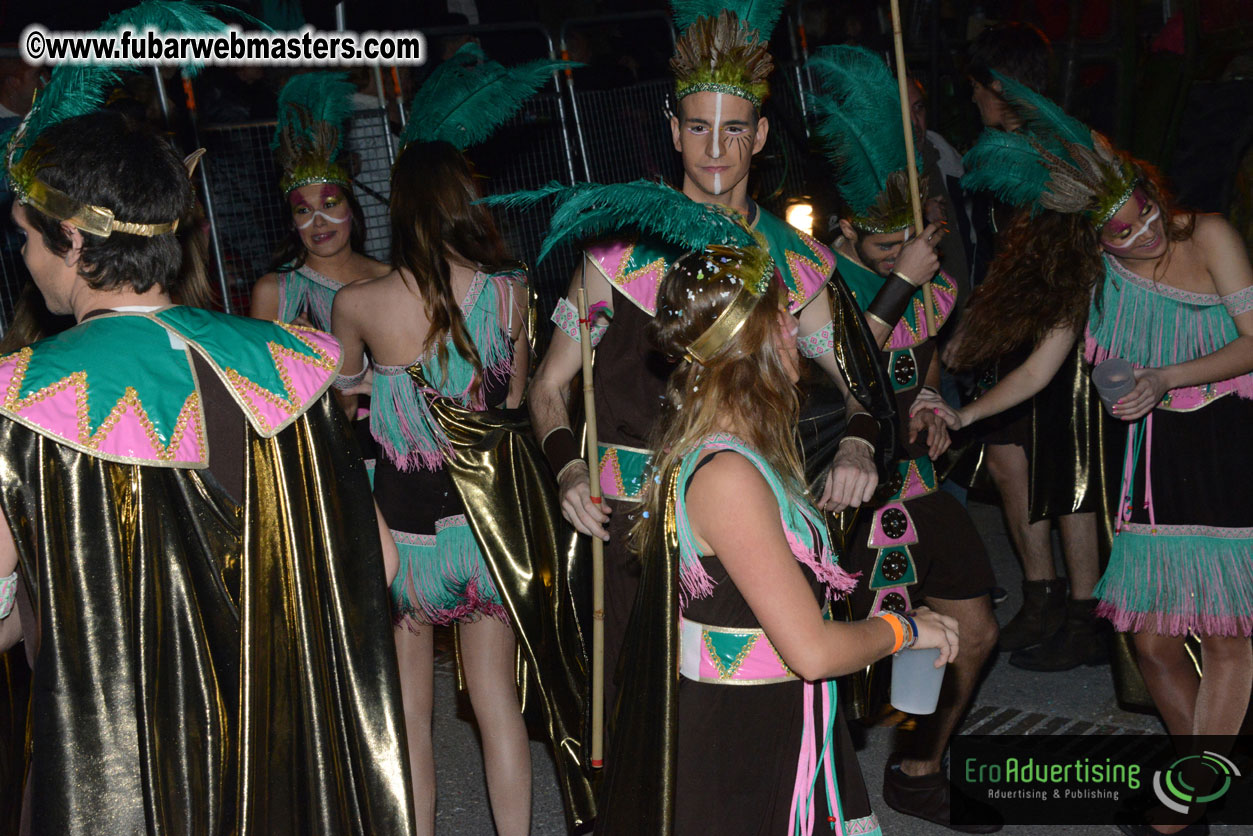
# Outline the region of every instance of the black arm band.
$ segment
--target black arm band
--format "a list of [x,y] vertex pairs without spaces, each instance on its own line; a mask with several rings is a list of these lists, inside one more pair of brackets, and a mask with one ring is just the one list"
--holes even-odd
[[542,443],[542,450],[553,471],[554,475],[559,475],[564,468],[573,461],[581,460],[580,446],[573,433],[569,427],[558,427],[548,433]]
[[880,431],[879,422],[866,412],[857,412],[850,416],[845,427],[844,437],[852,437],[859,438],[868,442],[872,445],[876,445]]
[[867,313],[885,323],[890,327],[894,327],[906,310],[914,294],[918,288],[908,281],[894,273],[886,278],[883,286],[876,295],[867,309]]

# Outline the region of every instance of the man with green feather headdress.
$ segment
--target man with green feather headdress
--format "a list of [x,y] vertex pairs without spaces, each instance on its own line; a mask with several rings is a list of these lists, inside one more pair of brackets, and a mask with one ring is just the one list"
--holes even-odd
[[[606,540],[605,634],[606,718],[613,717],[616,694],[613,680],[623,636],[635,597],[637,570],[626,540],[650,462],[649,444],[669,370],[650,347],[644,330],[656,311],[658,284],[684,250],[656,236],[605,239],[586,248],[584,260],[553,316],[558,329],[528,393],[534,425],[559,484],[563,514],[580,532]],[[799,317],[804,352],[815,359],[838,385],[851,418],[844,444],[833,438],[826,447],[829,473],[818,467],[820,507],[836,511],[868,500],[878,479],[873,457],[881,417],[890,420],[890,407],[870,418],[859,402],[886,404],[873,359],[846,291],[838,281],[830,249],[760,208],[749,196],[747,180],[753,157],[764,147],[769,126],[760,109],[769,91],[767,79],[773,67],[766,43],[783,3],[699,1],[675,4],[675,20],[681,33],[671,65],[676,77],[677,109],[670,122],[674,148],[682,155],[684,178],[676,199],[723,207],[764,241],[786,287],[788,309]],[[579,288],[585,288],[591,309],[602,311],[590,334],[598,348],[595,377],[596,412],[600,432],[599,477],[606,504],[591,502],[588,471],[570,424],[568,390],[581,367],[576,301]],[[613,235],[630,226],[632,197],[623,191],[626,208]],[[645,188],[637,199],[656,208],[666,204]]]
[[[967,512],[953,496],[940,490],[933,461],[950,446],[946,425],[933,411],[912,409],[921,393],[938,390],[940,368],[934,339],[956,303],[957,287],[940,269],[934,246],[940,237],[934,224],[911,240],[913,220],[906,165],[921,167],[918,159],[907,162],[897,84],[882,58],[860,47],[827,47],[815,53],[810,65],[823,90],[812,102],[819,119],[818,130],[838,171],[838,186],[844,205],[835,252],[840,270],[879,345],[901,416],[909,415],[890,485],[876,498],[872,513],[861,516],[849,542],[845,566],[869,580],[853,594],[854,615],[909,611],[924,598],[929,607],[958,621],[963,647],[946,674],[952,680],[935,713],[919,719],[913,751],[890,760],[885,771],[884,799],[895,810],[967,832],[991,832],[1000,826],[953,826],[950,817],[947,776],[940,770],[944,750],[997,638],[989,593],[994,579],[984,546]],[[935,298],[934,318],[926,316],[922,286],[930,282]]]
[[[50,312],[75,315],[77,326],[0,359],[5,394],[0,413],[0,575],[0,618],[21,624],[32,672],[23,834],[413,833],[394,648],[389,638],[384,544],[363,466],[353,453],[342,414],[327,392],[340,364],[340,347],[327,334],[175,305],[181,254],[174,232],[194,201],[187,168],[168,141],[118,113],[96,110],[119,76],[104,66],[60,66],[7,147],[8,172],[16,194],[13,218],[25,236],[24,260]],[[170,28],[200,32],[222,27],[195,4],[150,2],[110,20],[110,26],[170,21]]]

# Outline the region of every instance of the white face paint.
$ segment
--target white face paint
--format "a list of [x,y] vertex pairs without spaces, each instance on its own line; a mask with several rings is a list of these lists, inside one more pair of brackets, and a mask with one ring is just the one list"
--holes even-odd
[[[723,95],[720,91],[716,96],[715,112],[713,128],[713,144],[711,154],[712,159],[719,159],[721,156],[720,139],[723,98]],[[714,194],[722,194],[721,172],[714,173]]]
[[341,224],[351,221],[351,215],[341,218],[335,218],[330,216],[319,210],[315,210],[314,214],[303,224],[296,224],[296,228],[302,230],[311,226],[316,218],[320,217],[329,222],[335,224]]
[[1160,207],[1154,209],[1153,213],[1145,219],[1139,230],[1122,244],[1114,244],[1107,241],[1106,246],[1112,249],[1124,251],[1132,249],[1137,246],[1137,242],[1143,235],[1149,231],[1151,226],[1160,216]]

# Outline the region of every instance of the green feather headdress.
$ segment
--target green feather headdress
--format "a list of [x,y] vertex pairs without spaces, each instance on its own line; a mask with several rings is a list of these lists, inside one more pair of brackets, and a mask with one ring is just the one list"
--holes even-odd
[[993,71],[994,77],[1001,83],[1003,96],[1023,122],[1021,129],[1013,133],[987,128],[963,160],[967,173],[961,182],[966,189],[991,191],[1007,203],[1036,210],[1043,208],[1068,214],[1083,213],[1098,227],[1103,226],[1129,199],[1139,179],[1135,167],[1116,153],[1104,136],[1066,114],[1054,103],[1023,84]]
[[292,77],[283,87],[278,100],[278,121],[271,147],[275,149],[277,161],[282,171],[280,186],[285,195],[298,188],[317,183],[329,183],[347,187],[350,181],[347,171],[337,162],[344,140],[344,125],[352,114],[355,88],[344,72],[313,72]]
[[[819,48],[807,63],[821,90],[810,98],[817,120],[815,134],[838,173],[837,186],[852,215],[849,219],[855,228],[872,233],[890,233],[909,227],[913,222],[898,84],[883,60],[877,55],[862,47],[836,46]],[[921,171],[921,156],[915,153],[914,165]]]
[[518,111],[526,101],[544,85],[551,82],[553,71],[583,66],[575,62],[543,59],[508,68],[488,58],[477,44],[471,42],[464,45],[436,69],[414,96],[408,121],[400,141],[402,149],[414,142],[446,141],[462,150],[482,142]]
[[719,205],[696,202],[665,184],[643,179],[627,183],[604,185],[583,182],[570,186],[553,182],[539,189],[485,197],[481,203],[508,208],[527,208],[552,197],[558,202],[537,261],[542,260],[555,246],[566,241],[581,241],[628,229],[668,242],[687,251],[707,254],[707,271],[697,277],[726,273],[740,280],[742,292],[738,292],[712,327],[689,347],[689,356],[701,363],[718,351],[737,331],[776,272],[765,238],[747,226],[744,217]]
[[775,66],[766,47],[784,4],[781,0],[742,0],[738,3],[728,3],[723,0],[677,0],[673,5],[676,26],[681,34],[670,64],[676,79],[676,99],[698,92],[720,92],[744,98],[759,109],[769,94],[768,76]]
[[[67,119],[91,113],[103,106],[109,94],[122,80],[120,72],[130,69],[129,65],[100,63],[88,65],[60,64],[52,70],[49,82],[37,95],[31,108],[19,125],[2,140],[6,148],[5,163],[10,185],[19,201],[60,220],[66,221],[91,234],[106,238],[115,231],[147,236],[163,234],[177,229],[177,220],[161,224],[143,224],[117,221],[109,209],[80,202],[39,180],[40,160],[46,150],[35,149],[38,139],[46,129]],[[209,12],[229,12],[245,18],[249,17],[228,6],[204,2],[173,2],[169,0],[146,0],[137,6],[109,17],[98,31],[114,31],[125,26],[140,31],[150,27],[162,32],[200,33],[225,31],[227,25]],[[201,67],[189,62],[181,69],[193,76]]]

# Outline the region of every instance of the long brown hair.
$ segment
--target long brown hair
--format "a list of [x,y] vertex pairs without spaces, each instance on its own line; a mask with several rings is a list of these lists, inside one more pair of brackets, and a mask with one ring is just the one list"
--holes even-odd
[[778,282],[772,279],[738,333],[703,364],[683,358],[688,346],[710,327],[742,287],[743,276],[736,275],[738,262],[709,258],[709,251],[687,254],[672,267],[659,287],[657,312],[648,329],[654,346],[678,363],[668,380],[666,396],[650,447],[654,450],[653,471],[661,477],[647,482],[642,501],[647,514],[642,514],[631,532],[631,545],[641,551],[656,535],[662,522],[669,474],[701,439],[729,423],[737,427],[737,435],[766,460],[782,479],[788,490],[798,498],[806,494],[794,432],[799,410],[798,394],[775,343],[781,299]]
[[[1084,327],[1094,295],[1101,285],[1105,274],[1099,231],[1085,215],[1042,210],[1036,215],[1025,209],[1019,211],[998,241],[997,250],[984,282],[975,290],[962,324],[963,338],[954,364],[956,368],[980,367],[1016,349],[1037,345],[1050,331],[1060,327]],[[1195,229],[1195,215],[1179,209],[1157,170],[1148,164],[1127,157],[1140,174],[1140,185],[1164,213],[1166,237],[1173,243],[1190,239]]]
[[411,273],[430,325],[423,349],[424,354],[435,345],[442,369],[447,373],[447,351],[445,342],[449,334],[458,353],[473,365],[476,385],[482,373],[481,361],[452,292],[447,257],[449,250],[491,273],[517,265],[512,262],[488,209],[475,203],[479,196],[468,161],[453,145],[443,142],[414,143],[404,148],[392,172],[390,212],[393,265]]

